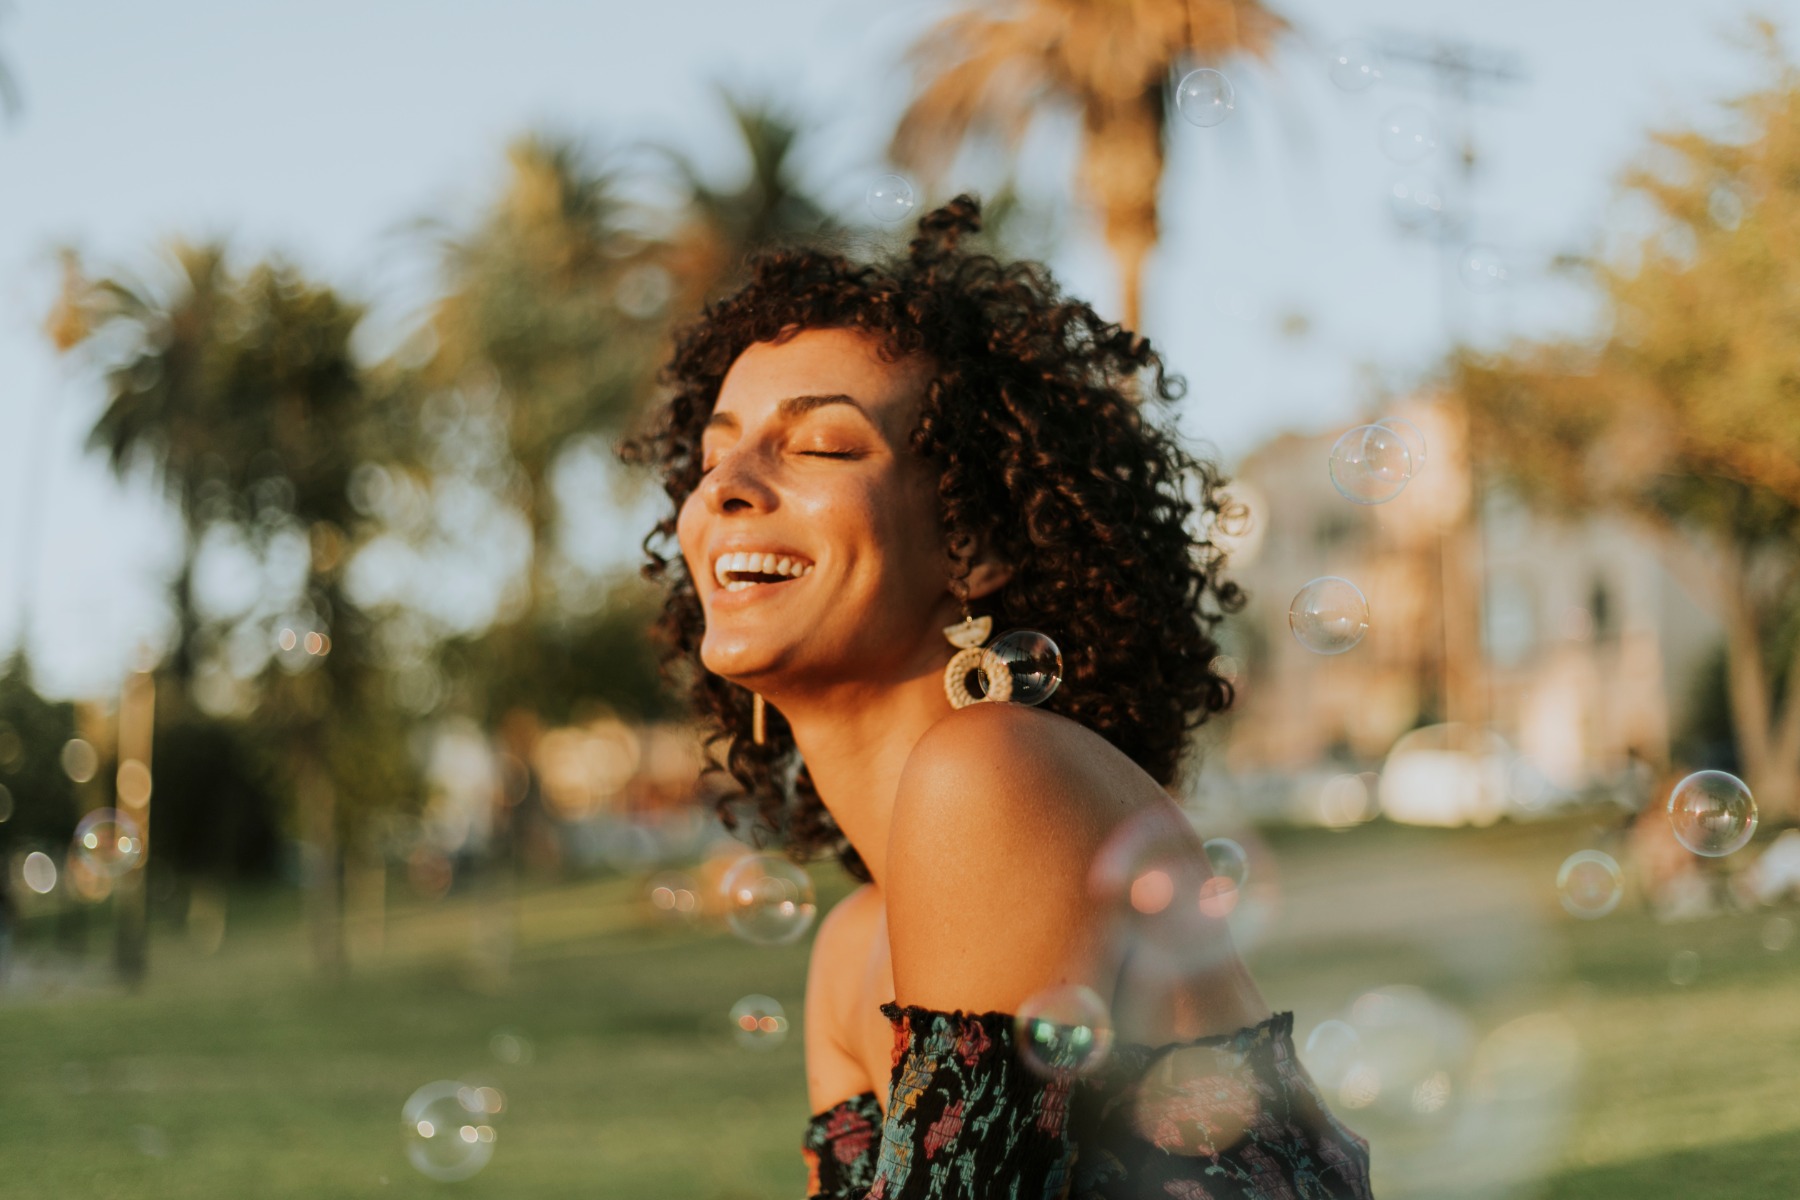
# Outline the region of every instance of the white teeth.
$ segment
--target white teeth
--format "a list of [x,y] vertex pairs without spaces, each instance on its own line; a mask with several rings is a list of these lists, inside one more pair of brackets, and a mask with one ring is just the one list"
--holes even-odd
[[755,585],[755,581],[731,578],[733,575],[750,573],[783,575],[792,578],[799,578],[811,573],[815,565],[797,557],[779,555],[771,552],[734,552],[720,555],[715,561],[715,580],[723,590],[736,591]]

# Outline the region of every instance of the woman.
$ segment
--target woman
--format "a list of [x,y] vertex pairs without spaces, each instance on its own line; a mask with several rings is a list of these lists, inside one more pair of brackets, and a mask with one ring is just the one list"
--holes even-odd
[[[1042,266],[1003,263],[960,244],[980,227],[978,204],[964,196],[923,218],[907,256],[875,266],[814,249],[762,255],[747,286],[714,306],[680,338],[666,378],[674,391],[655,428],[626,447],[627,459],[656,465],[677,511],[647,539],[648,575],[669,587],[661,630],[675,661],[696,663],[691,692],[764,826],[798,856],[830,850],[863,885],[830,912],[815,935],[806,998],[809,1194],[826,1197],[1367,1197],[1367,1146],[1331,1118],[1294,1058],[1290,1013],[1272,1016],[1231,945],[1202,852],[1167,795],[1189,732],[1231,701],[1230,684],[1211,671],[1213,623],[1241,601],[1204,529],[1221,514],[1216,475],[1143,417],[1138,393],[1178,394],[1148,343],[1061,295]],[[1042,707],[1001,701],[1007,667],[975,649],[945,671],[954,647],[979,646],[991,631],[1040,630],[1060,645],[1065,678]],[[1015,1029],[1015,1014],[1046,1005],[1051,1018]],[[653,548],[673,536],[678,557]]]

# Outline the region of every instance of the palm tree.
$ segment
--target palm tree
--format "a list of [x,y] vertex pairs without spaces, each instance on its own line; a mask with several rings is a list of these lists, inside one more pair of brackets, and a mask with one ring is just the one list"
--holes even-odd
[[1158,192],[1164,168],[1171,74],[1187,62],[1211,62],[1238,53],[1266,60],[1288,23],[1256,0],[1011,0],[999,13],[973,9],[950,15],[934,25],[910,53],[919,85],[893,136],[889,157],[931,179],[946,170],[960,146],[971,137],[994,138],[1014,154],[1037,114],[1058,103],[1073,106],[1081,120],[1080,183],[1088,198],[1100,210],[1105,237],[1121,275],[1124,325],[1135,330],[1140,323],[1144,264],[1159,237]]
[[267,660],[257,684],[257,715],[244,733],[278,763],[277,774],[291,783],[308,861],[308,892],[316,958],[328,972],[341,966],[339,846],[365,819],[406,796],[403,742],[383,708],[369,645],[370,623],[344,591],[343,571],[358,518],[348,499],[348,477],[362,456],[363,427],[379,423],[349,344],[363,310],[281,263],[259,263],[241,275],[229,269],[224,247],[176,242],[159,277],[84,279],[74,264],[49,330],[60,348],[86,347],[104,367],[107,401],[87,440],[121,478],[147,466],[181,517],[185,546],[171,590],[180,630],[165,673],[177,703],[168,720],[197,707],[195,685],[204,659],[219,657],[233,632],[254,632],[273,651],[284,619],[259,607],[229,621],[204,615],[191,588],[199,549],[210,530],[228,528],[253,547],[265,551],[279,538],[302,534],[312,549],[299,596],[277,597],[294,620],[307,622],[309,659]]

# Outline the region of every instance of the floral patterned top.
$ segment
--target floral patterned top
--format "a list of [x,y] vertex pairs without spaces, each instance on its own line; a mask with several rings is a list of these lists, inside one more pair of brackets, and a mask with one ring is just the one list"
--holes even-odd
[[889,1004],[882,1006],[896,1032],[886,1120],[871,1090],[812,1117],[804,1141],[810,1200],[1114,1200],[1167,1197],[1177,1200],[1371,1200],[1368,1144],[1335,1119],[1295,1055],[1290,1012],[1234,1033],[1153,1047],[1125,1042],[1085,1075],[1053,1058],[1048,1078],[1030,1071],[1015,1053],[1014,1019],[1010,1014],[947,1012]]

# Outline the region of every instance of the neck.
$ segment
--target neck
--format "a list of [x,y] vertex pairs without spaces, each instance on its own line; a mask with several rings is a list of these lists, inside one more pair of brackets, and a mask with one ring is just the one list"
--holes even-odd
[[941,663],[935,670],[896,683],[846,685],[806,695],[784,695],[780,707],[822,802],[862,859],[878,889],[885,878],[889,827],[900,775],[914,746],[929,727],[953,711],[943,692]]

